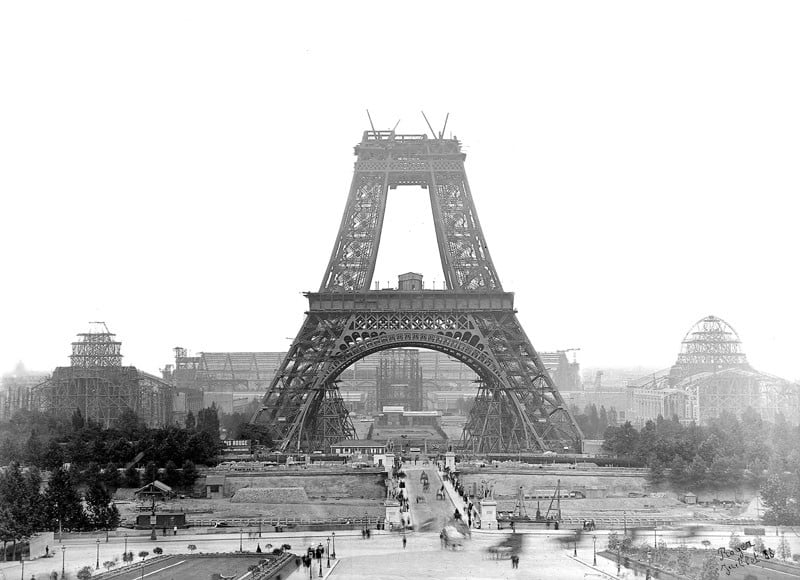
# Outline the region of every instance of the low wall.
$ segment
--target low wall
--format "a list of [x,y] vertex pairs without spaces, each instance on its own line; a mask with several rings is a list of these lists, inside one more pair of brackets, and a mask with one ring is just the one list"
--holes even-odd
[[254,488],[242,488],[236,491],[230,501],[233,503],[280,503],[278,504],[290,503],[294,504],[307,502],[308,498],[304,488],[300,487],[282,488],[277,487],[273,488]]
[[630,492],[644,493],[646,481],[645,477],[624,477],[600,475],[593,476],[585,475],[572,475],[568,472],[556,475],[552,474],[522,473],[517,474],[505,473],[489,468],[484,469],[463,469],[461,476],[462,485],[471,488],[473,481],[480,487],[482,481],[492,482],[494,486],[494,497],[498,499],[503,497],[516,498],[520,485],[528,496],[535,490],[554,490],[560,481],[562,494],[574,489],[585,488],[605,488],[605,495],[626,495]]

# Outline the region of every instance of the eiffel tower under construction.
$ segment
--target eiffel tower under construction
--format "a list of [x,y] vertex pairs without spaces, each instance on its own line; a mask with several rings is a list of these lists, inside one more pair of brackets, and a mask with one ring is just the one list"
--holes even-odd
[[[466,157],[459,140],[438,134],[400,134],[372,129],[364,132],[361,142],[355,148],[356,160],[352,183],[337,237],[319,291],[306,293],[310,304],[304,322],[251,421],[268,427],[282,450],[328,450],[331,443],[354,436],[354,429],[335,383],[338,376],[358,359],[397,346],[438,350],[468,365],[482,380],[459,445],[477,453],[540,452],[547,450],[581,452],[582,434],[515,314],[513,293],[504,291],[487,248],[463,165]],[[401,186],[419,186],[429,191],[440,260],[445,280],[445,289],[370,290],[381,236],[388,191]]]

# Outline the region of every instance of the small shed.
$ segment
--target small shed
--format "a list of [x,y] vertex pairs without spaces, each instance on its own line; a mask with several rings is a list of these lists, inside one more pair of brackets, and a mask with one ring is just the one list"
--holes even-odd
[[133,492],[137,499],[150,501],[154,499],[159,501],[163,501],[171,498],[175,496],[175,493],[171,487],[157,480],[156,480]]
[[608,493],[607,487],[599,486],[590,486],[581,491],[583,491],[586,499],[602,499],[607,497]]
[[207,475],[204,486],[205,486],[205,497],[210,499],[213,498],[224,498],[224,491],[226,476],[224,475]]
[[689,504],[696,504],[697,502],[697,495],[696,495],[692,493],[686,493],[679,497],[679,499],[684,503]]
[[146,514],[139,514],[136,518],[136,529],[149,529],[154,526],[157,529],[167,530],[171,533],[175,527],[179,528],[183,528],[187,527],[186,522],[186,514],[181,512],[166,512],[162,513],[158,513],[154,516]]

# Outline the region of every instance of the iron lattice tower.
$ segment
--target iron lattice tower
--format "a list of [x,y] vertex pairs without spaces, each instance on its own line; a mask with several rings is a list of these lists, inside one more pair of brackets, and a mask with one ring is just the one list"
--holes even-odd
[[[337,421],[320,413],[338,376],[354,362],[370,354],[397,347],[436,349],[470,366],[481,377],[482,386],[464,429],[462,444],[478,453],[581,449],[582,434],[516,316],[512,293],[503,291],[481,229],[464,168],[465,155],[458,140],[415,135],[401,135],[391,131],[366,131],[355,149],[357,159],[351,187],[338,235],[319,291],[307,293],[310,308],[302,326],[251,421],[269,426],[282,449],[319,449],[325,442],[352,436],[353,426],[343,408]],[[388,191],[403,185],[421,186],[429,191],[440,258],[445,279],[445,290],[370,290],[380,241]]]

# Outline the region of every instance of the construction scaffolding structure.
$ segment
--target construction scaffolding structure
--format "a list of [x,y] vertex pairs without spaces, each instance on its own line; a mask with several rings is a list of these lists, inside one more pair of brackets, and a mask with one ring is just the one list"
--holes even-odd
[[149,428],[160,427],[171,423],[173,388],[168,383],[133,366],[122,366],[121,344],[102,322],[92,323],[93,331],[77,335],[82,339],[72,343],[71,367],[57,367],[49,379],[32,388],[31,407],[44,411],[73,412],[78,409],[86,420],[91,420],[106,428],[111,427],[125,410],[132,410]]
[[49,373],[30,371],[20,362],[13,372],[3,375],[0,381],[0,421],[8,421],[18,410],[31,410],[31,391],[34,386],[49,378]]
[[712,372],[729,368],[751,369],[741,348],[741,341],[735,330],[725,321],[712,315],[699,320],[686,334],[681,344],[681,349],[676,362],[670,371],[673,377],[683,377],[703,372]]
[[423,380],[419,357],[419,350],[398,348],[382,351],[378,354],[379,362],[377,373],[377,406],[379,411],[386,406],[401,406],[407,411],[423,411]]
[[313,439],[319,443],[319,448],[313,451],[329,451],[330,446],[338,442],[338,438],[350,439],[355,437],[355,430],[351,421],[342,418],[348,416],[348,412],[345,406],[338,388],[332,383],[325,390],[318,412],[309,424],[313,432]]
[[633,422],[642,425],[648,420],[676,415],[685,423],[694,422],[704,424],[726,412],[739,415],[749,407],[758,413],[763,420],[774,421],[780,413],[792,424],[800,424],[800,385],[753,369],[748,362],[737,333],[727,322],[715,316],[707,316],[696,323],[684,337],[676,363],[671,368],[641,379],[629,385],[634,417]]
[[718,372],[704,372],[692,375],[682,380],[679,384],[685,398],[685,419],[705,423],[726,411],[739,416],[748,406],[758,411],[764,420],[774,420],[775,410],[767,412],[764,395],[779,384],[770,385],[760,373],[738,369],[724,369]]

